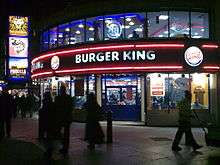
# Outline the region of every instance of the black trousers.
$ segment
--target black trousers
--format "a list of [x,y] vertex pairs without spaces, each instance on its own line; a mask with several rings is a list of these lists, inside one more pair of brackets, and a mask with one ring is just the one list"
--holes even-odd
[[192,146],[193,147],[198,145],[195,140],[192,133],[191,128],[190,126],[179,126],[175,136],[175,138],[173,142],[173,145],[171,146],[175,147],[178,146],[184,133],[185,133],[185,136],[187,140],[188,145]]
[[9,138],[11,134],[11,119],[9,118],[10,119],[0,120],[0,138],[3,138],[5,135],[5,128],[6,130],[6,134]]
[[64,152],[68,152],[69,146],[70,132],[70,124],[65,124],[63,127],[64,130],[63,135],[63,142],[62,140],[63,146],[63,150]]

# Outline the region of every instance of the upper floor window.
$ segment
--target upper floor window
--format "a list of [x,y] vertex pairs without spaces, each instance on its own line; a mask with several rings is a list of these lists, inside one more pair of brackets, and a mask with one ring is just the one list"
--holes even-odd
[[49,35],[48,31],[47,31],[43,32],[43,33],[41,37],[41,49],[42,51],[47,50],[48,50],[49,36]]
[[194,38],[209,38],[209,24],[208,13],[192,12],[191,13],[191,37]]
[[70,34],[70,30],[69,23],[65,24],[63,24],[58,26],[58,46],[67,45],[69,44]]
[[147,13],[148,20],[147,18],[148,26],[148,37],[168,37],[168,17],[169,19],[168,12],[166,11],[162,11],[160,12],[151,12]]
[[124,28],[125,30],[124,23],[124,14],[119,14],[117,15],[113,15],[105,16],[104,25],[104,40],[123,39],[124,37]]
[[58,47],[57,46],[57,27],[50,29],[49,32],[49,49],[54,48]]
[[60,46],[85,42],[101,41],[106,40],[138,39],[147,37],[152,38],[180,38],[184,37],[195,38],[209,38],[209,17],[208,13],[197,12],[175,11],[161,11],[157,12],[137,13],[126,13],[93,17],[79,20],[76,20],[69,23],[59,25],[56,27],[49,29],[48,32],[43,32],[41,38],[41,50],[45,50],[55,48],[58,46]]
[[189,36],[189,30],[190,32],[189,23],[189,12],[171,12],[169,13],[170,21],[170,28],[169,26],[170,33],[170,37],[174,37],[178,38],[180,37]]
[[125,38],[128,39],[136,39],[143,38],[144,36],[145,30],[144,26],[145,22],[145,13],[127,13],[125,16],[124,26],[123,26],[125,30]]
[[98,41],[103,40],[103,16],[97,16],[99,17],[95,17],[86,19],[86,28],[85,26],[86,32],[86,39],[87,43],[89,41]]
[[84,38],[85,32],[84,34],[85,30],[84,31],[85,27],[85,21],[83,20],[79,20],[75,21],[72,21],[70,24],[70,44],[74,44],[84,42]]

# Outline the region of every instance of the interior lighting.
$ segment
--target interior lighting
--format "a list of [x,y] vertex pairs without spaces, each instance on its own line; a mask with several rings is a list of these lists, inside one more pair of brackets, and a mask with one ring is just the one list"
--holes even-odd
[[130,27],[131,26],[127,25],[126,24],[125,29],[129,29]]
[[168,15],[160,15],[159,18],[159,20],[167,20],[168,19]]
[[78,34],[82,33],[78,30],[74,33]]
[[129,25],[132,26],[134,25],[134,22],[130,21],[132,22],[129,22]]
[[83,24],[79,24],[78,26],[79,28],[83,28],[85,26]]
[[193,38],[201,38],[203,36],[193,36]]
[[201,73],[202,74],[196,73],[194,74],[192,74],[193,83],[197,86],[199,86],[204,87],[206,83],[206,75]]
[[133,34],[129,34],[128,37],[128,38],[132,38],[133,36]]
[[200,31],[204,32],[205,30],[203,27]]
[[92,27],[89,28],[90,31],[94,31],[94,28]]
[[108,19],[104,21],[106,22],[104,23],[108,24],[112,22],[112,21]]
[[73,37],[70,37],[70,40],[75,40],[77,38]]
[[127,22],[130,22],[131,20],[130,16],[129,18],[128,16],[126,19]]
[[168,31],[165,31],[162,33],[167,34],[168,34]]
[[63,34],[61,33],[57,36],[60,38],[64,37],[63,36]]
[[94,41],[94,38],[89,38],[89,41]]
[[70,30],[70,28],[66,28],[65,31],[69,32]]
[[143,30],[143,28],[136,28],[135,31],[138,32],[142,32]]

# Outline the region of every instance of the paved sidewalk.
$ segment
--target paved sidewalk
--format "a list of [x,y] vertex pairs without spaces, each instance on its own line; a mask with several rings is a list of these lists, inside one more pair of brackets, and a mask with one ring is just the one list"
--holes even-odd
[[[183,150],[177,153],[171,151],[171,144],[177,128],[163,128],[157,127],[135,126],[128,126],[129,122],[123,125],[123,122],[113,126],[113,143],[107,145],[105,144],[97,146],[95,151],[89,151],[87,148],[87,144],[83,141],[84,131],[84,123],[72,123],[71,128],[70,149],[68,157],[63,158],[59,155],[55,154],[55,159],[50,162],[53,165],[124,165],[185,165],[189,164],[192,165],[219,165],[220,159],[220,148],[210,147],[205,146],[203,133],[201,129],[197,128],[193,128],[193,132],[199,144],[204,145],[204,147],[196,152],[193,152],[191,148],[184,146],[184,140],[180,143]],[[3,165],[35,165],[48,164],[48,162],[42,158],[44,150],[43,146],[38,143],[37,138],[38,123],[36,119],[24,119],[26,120],[17,119],[12,122],[12,139],[4,139],[0,144],[0,164]],[[106,123],[102,122],[103,131],[106,131]]]

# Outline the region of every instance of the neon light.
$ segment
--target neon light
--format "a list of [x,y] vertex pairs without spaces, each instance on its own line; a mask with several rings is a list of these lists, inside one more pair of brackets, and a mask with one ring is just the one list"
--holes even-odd
[[202,68],[207,69],[212,69],[219,70],[220,68],[219,66],[205,66]]
[[202,48],[218,48],[220,46],[216,45],[202,45]]
[[157,47],[164,48],[183,48],[184,46],[184,44],[139,44],[141,45],[136,45],[137,48],[150,48],[154,47],[159,48]]
[[136,45],[118,45],[116,46],[107,46],[99,47],[89,48],[89,50],[100,50],[101,48],[101,50],[105,49],[109,49],[122,48],[132,48]]
[[37,77],[38,76],[49,75],[53,73],[54,72],[48,71],[50,72],[43,72],[35,74],[32,75],[31,78]]
[[184,67],[180,66],[151,66],[147,67],[118,67],[102,68],[93,68],[77,69],[73,69],[63,70],[55,71],[55,73],[62,73],[77,72],[95,71],[108,70],[140,70],[144,69],[142,70],[158,69],[181,69]]

